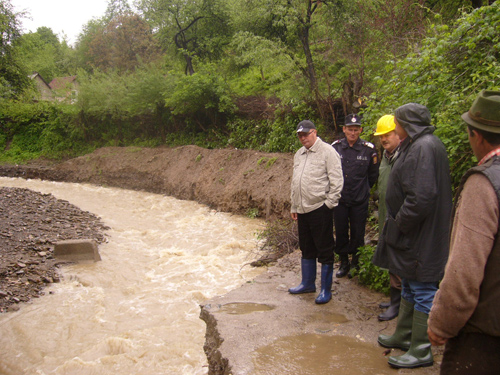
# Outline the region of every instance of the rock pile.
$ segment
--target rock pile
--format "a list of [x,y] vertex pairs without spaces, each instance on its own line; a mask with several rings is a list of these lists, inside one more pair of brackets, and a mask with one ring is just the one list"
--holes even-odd
[[98,217],[91,213],[82,210],[66,201],[57,199],[49,194],[43,194],[26,189],[0,187],[0,312],[17,310],[20,302],[27,302],[32,298],[36,298],[44,294],[43,290],[46,284],[60,281],[57,270],[58,262],[53,256],[53,245],[56,241],[75,239],[92,239],[101,244],[106,241],[105,232],[107,228]]

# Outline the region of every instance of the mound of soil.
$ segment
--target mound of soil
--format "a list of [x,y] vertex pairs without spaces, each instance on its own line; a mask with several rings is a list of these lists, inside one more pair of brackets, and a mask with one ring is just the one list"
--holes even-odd
[[205,204],[217,210],[242,214],[248,213],[269,219],[289,217],[290,199],[290,186],[293,162],[293,154],[266,153],[250,150],[224,149],[208,150],[193,145],[174,148],[166,148],[108,147],[99,149],[90,154],[51,165],[40,161],[25,166],[0,165],[0,175],[13,177],[34,178],[70,182],[82,182],[164,194],[181,199],[192,200]]

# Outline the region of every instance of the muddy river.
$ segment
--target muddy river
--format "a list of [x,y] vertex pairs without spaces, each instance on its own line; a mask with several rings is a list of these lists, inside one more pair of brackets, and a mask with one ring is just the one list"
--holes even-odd
[[62,270],[62,281],[47,288],[45,296],[23,306],[19,311],[0,315],[0,374],[12,375],[85,374],[207,374],[206,359],[203,350],[205,323],[199,319],[200,305],[212,297],[223,294],[254,278],[263,270],[251,268],[248,263],[258,257],[256,233],[264,227],[262,221],[214,211],[197,203],[149,193],[88,185],[5,178],[1,177],[0,186],[21,187],[44,193],[50,193],[100,217],[111,228],[108,233],[109,242],[99,246],[102,262],[65,266]]

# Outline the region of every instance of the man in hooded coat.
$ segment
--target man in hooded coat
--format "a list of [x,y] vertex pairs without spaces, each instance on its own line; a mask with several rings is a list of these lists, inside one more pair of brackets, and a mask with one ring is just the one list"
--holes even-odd
[[402,278],[402,295],[396,330],[392,336],[380,335],[378,341],[380,345],[390,348],[399,348],[408,351],[403,355],[389,357],[388,363],[395,368],[409,368],[431,366],[433,362],[431,347],[427,333],[427,320],[439,282],[443,276],[448,254],[449,227],[452,204],[452,197],[449,165],[446,151],[442,142],[433,133],[436,128],[430,125],[431,119],[429,110],[425,106],[414,103],[409,103],[398,108],[395,112],[396,131],[401,140],[400,153],[390,173],[386,195],[387,216],[373,260],[373,264],[386,269]]

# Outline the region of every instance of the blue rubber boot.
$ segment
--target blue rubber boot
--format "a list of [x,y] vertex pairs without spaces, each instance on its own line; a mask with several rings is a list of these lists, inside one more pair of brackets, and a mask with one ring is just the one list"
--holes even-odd
[[332,285],[333,269],[333,264],[322,264],[321,273],[321,290],[319,294],[315,300],[316,304],[324,304],[330,301],[332,297],[331,289]]
[[316,259],[306,259],[302,258],[301,263],[302,280],[300,284],[296,287],[289,289],[289,293],[294,294],[311,293],[316,291],[315,283],[316,279]]

